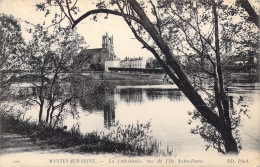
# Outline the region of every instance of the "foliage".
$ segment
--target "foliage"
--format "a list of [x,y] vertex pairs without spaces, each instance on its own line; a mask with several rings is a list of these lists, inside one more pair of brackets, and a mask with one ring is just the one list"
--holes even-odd
[[6,15],[4,14],[0,14],[0,96],[4,94],[4,93],[12,83],[9,79],[16,76],[16,74],[15,73],[11,74],[9,73],[5,73],[9,70],[15,70],[23,68],[21,63],[23,59],[22,54],[24,51],[24,40],[22,37],[21,31],[21,27],[19,21],[11,16]]
[[[192,125],[192,123],[196,124],[197,120],[198,121],[202,123],[195,126],[197,127],[191,129],[191,133],[195,134],[199,134],[208,144],[206,146],[206,150],[207,150],[211,147],[215,149],[219,152],[223,154],[225,154],[225,150],[224,141],[222,138],[220,133],[204,119],[198,111],[194,110],[193,112],[188,111],[188,115],[192,116],[188,123]],[[241,123],[242,116],[244,115],[249,118],[251,117],[247,114],[249,113],[248,106],[244,104],[243,103],[243,97],[240,96],[236,103],[234,101],[233,103],[233,98],[234,97],[230,96],[231,112],[230,116],[232,121],[232,131],[235,139],[238,145],[239,152],[241,149],[242,151],[242,145],[239,131],[239,127],[242,126]],[[239,112],[238,110],[234,108],[234,103],[238,109],[239,107]]]
[[96,64],[92,63],[92,65],[91,63],[89,69],[92,71],[104,71],[104,66],[103,66],[100,64]]
[[0,14],[0,51],[1,49],[0,56],[1,56],[0,63],[0,70],[6,70],[10,69],[16,65],[19,65],[14,61],[16,60],[20,58],[21,58],[21,53],[24,48],[24,41],[22,37],[21,31],[21,27],[18,20],[12,17],[13,16],[8,16],[4,14]]
[[146,67],[147,68],[153,69],[156,68],[160,68],[161,67],[159,63],[156,59],[152,58],[150,58],[147,60]]

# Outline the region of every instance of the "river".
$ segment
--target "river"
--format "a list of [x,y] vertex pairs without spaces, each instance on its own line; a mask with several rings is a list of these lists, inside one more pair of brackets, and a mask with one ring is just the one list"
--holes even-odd
[[[81,99],[77,108],[78,114],[77,118],[67,114],[63,124],[70,128],[76,125],[79,126],[81,132],[83,133],[95,131],[102,131],[107,132],[111,130],[115,124],[119,124],[128,126],[130,124],[145,124],[150,122],[151,126],[151,131],[150,135],[161,143],[161,149],[170,148],[177,154],[184,154],[188,152],[190,154],[203,153],[208,153],[217,154],[216,150],[211,148],[206,152],[205,149],[206,142],[199,136],[191,133],[191,128],[195,127],[196,123],[189,125],[188,123],[191,118],[192,117],[186,113],[189,111],[193,111],[195,109],[185,96],[175,86],[169,85],[158,85],[156,86],[117,86],[114,93],[101,99],[90,98],[86,99]],[[239,110],[238,105],[235,104],[242,96],[243,102],[241,103],[248,105],[248,115],[250,118],[242,114],[241,120],[242,126],[239,127],[242,141],[242,152],[258,152],[260,144],[260,120],[260,107],[259,103],[260,95],[260,83],[248,84],[236,84],[228,89],[229,95],[234,102],[234,108]],[[33,120],[38,118],[37,106],[35,106],[26,111],[26,117],[31,116]]]

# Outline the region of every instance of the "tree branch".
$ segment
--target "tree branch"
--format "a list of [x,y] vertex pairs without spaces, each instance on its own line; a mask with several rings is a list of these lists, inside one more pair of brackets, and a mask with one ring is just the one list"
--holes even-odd
[[175,10],[171,7],[170,7],[172,12],[180,19],[187,24],[194,30],[197,32],[198,32],[198,33],[208,44],[215,52],[215,48],[212,46],[210,41],[202,35],[200,31],[199,31],[188,21],[183,18],[178,14],[177,15],[177,11],[176,13]]
[[[60,3],[62,2],[56,1],[59,5],[61,10],[68,19],[69,20],[71,25],[73,26],[74,22],[74,18],[73,20],[72,15],[71,17],[66,13],[62,4]],[[66,6],[70,12],[70,10],[69,7],[66,5]]]
[[126,14],[111,10],[107,9],[93,9],[95,10],[91,10],[87,12],[74,21],[74,25],[73,23],[72,28],[75,28],[77,24],[83,20],[84,19],[91,15],[96,14],[102,13],[115,15],[128,18],[129,19],[133,20],[140,24],[142,24],[142,21],[139,19],[131,15]]
[[74,20],[71,14],[71,10],[69,6],[68,0],[66,0],[66,5],[68,13],[72,21],[73,23],[74,21]]
[[157,13],[156,8],[153,2],[151,1],[153,0],[150,0],[150,2],[153,8],[155,16],[156,17],[158,30],[160,35],[162,36],[161,25],[159,17]]

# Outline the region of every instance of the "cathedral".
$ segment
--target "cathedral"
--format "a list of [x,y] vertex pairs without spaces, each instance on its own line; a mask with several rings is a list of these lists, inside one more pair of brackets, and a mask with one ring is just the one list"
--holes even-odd
[[114,36],[109,36],[107,32],[106,34],[102,36],[102,48],[87,49],[83,49],[79,54],[79,61],[83,61],[81,67],[84,71],[84,69],[97,70],[103,71],[105,67],[105,61],[110,61],[119,60],[116,56],[114,52],[113,37]]

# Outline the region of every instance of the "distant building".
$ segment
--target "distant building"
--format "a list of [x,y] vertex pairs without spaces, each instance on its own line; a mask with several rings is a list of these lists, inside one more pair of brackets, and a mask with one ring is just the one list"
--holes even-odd
[[140,58],[125,58],[124,60],[120,61],[120,68],[146,68],[146,60],[142,59],[144,58],[138,57]]
[[105,61],[105,71],[109,71],[109,69],[107,68],[113,67],[117,68],[120,67],[120,60],[109,60]]

